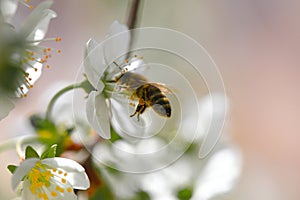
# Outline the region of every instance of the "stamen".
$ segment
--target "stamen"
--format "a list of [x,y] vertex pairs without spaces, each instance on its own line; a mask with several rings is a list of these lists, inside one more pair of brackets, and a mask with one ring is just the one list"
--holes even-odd
[[27,4],[31,1],[25,0],[24,2],[22,1],[19,2],[28,8],[32,10],[34,7],[35,6]]
[[63,39],[59,37],[55,38],[56,43],[57,42],[59,42]]
[[62,178],[61,181],[61,182],[65,184],[66,183],[66,179]]
[[51,194],[51,196],[56,197],[57,195],[58,194],[54,191],[52,191]]

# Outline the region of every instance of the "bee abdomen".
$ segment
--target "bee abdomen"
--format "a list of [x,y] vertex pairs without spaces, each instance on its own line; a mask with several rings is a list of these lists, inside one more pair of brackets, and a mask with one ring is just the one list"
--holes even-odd
[[170,117],[171,115],[171,108],[170,103],[168,99],[164,94],[159,91],[161,93],[155,94],[152,96],[150,96],[151,101],[151,105],[154,110],[155,111],[159,114],[165,117]]

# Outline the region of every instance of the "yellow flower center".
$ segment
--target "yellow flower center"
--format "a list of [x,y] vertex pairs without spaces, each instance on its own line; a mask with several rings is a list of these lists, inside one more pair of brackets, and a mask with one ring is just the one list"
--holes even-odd
[[[47,166],[42,164],[39,160],[28,174],[27,177],[30,182],[30,190],[33,195],[37,195],[40,198],[46,200],[51,199],[51,197],[55,197],[59,195],[59,193],[69,192],[73,192],[73,190],[71,187],[67,187],[67,180],[64,178],[60,177],[61,175],[65,177],[69,174],[68,173],[55,169],[51,169]],[[50,197],[45,193],[45,189],[49,190]],[[50,187],[51,185],[55,185],[54,187]]]
[[62,52],[60,49],[56,50],[48,47],[44,47],[39,45],[34,45],[34,43],[39,42],[53,40],[51,41],[60,42],[62,39],[59,37],[55,38],[48,38],[38,41],[26,41],[26,44],[27,43],[25,52],[22,56],[23,59],[20,61],[21,67],[22,65],[22,70],[21,70],[24,75],[24,79],[21,82],[20,86],[17,90],[17,96],[20,97],[27,97],[27,93],[29,89],[33,88],[33,80],[35,80],[37,75],[33,72],[37,72],[41,70],[40,67],[38,68],[33,64],[36,63],[40,63],[42,67],[43,66],[45,66],[48,70],[51,66],[47,64],[48,60],[53,56],[53,49],[58,55]]

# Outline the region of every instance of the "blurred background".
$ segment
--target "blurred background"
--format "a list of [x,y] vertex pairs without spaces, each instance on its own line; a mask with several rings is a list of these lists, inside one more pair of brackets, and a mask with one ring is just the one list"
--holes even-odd
[[[172,0],[145,0],[142,16],[140,20],[140,27],[161,27],[173,29],[189,35],[206,48],[218,66],[224,80],[227,94],[230,101],[230,112],[226,124],[231,140],[241,149],[243,157],[243,165],[241,177],[230,199],[237,199],[280,200],[284,199],[295,200],[300,198],[300,156],[299,152],[300,140],[299,128],[300,112],[300,95],[299,91],[300,77],[300,22],[300,2],[292,0],[283,1],[277,0],[242,0],[238,1],[230,0],[192,0],[188,1]],[[46,69],[27,97],[18,101],[14,110],[5,119],[0,122],[0,141],[28,133],[28,122],[25,116],[45,110],[51,96],[47,90],[58,90],[75,79],[77,71],[83,60],[83,48],[89,37],[95,37],[98,41],[102,41],[108,28],[115,19],[125,23],[128,13],[128,1],[122,0],[67,0],[61,1],[55,0],[52,8],[59,16],[50,23],[48,37],[63,37],[63,42],[56,44],[58,49],[62,49],[62,54],[51,59],[51,69]],[[18,163],[18,158],[13,150],[0,154],[1,161],[0,166],[2,183],[0,187],[0,199],[8,199],[15,196],[9,184],[11,176],[5,166],[10,163]],[[22,16],[18,15],[17,20],[21,20]]]

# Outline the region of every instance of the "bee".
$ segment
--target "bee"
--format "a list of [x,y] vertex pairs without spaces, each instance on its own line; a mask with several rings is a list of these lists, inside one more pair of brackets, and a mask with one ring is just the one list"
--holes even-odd
[[[136,107],[135,112],[129,117],[133,117],[136,115],[139,122],[139,116],[144,113],[145,110],[150,107],[158,114],[163,117],[167,118],[171,117],[171,107],[170,102],[165,93],[171,93],[173,92],[162,84],[158,83],[153,83],[149,82],[147,78],[137,73],[132,72],[137,68],[123,67],[122,69],[116,62],[113,63],[121,69],[121,74],[113,80],[117,85],[119,90],[126,91],[131,93],[130,100],[137,100],[138,104]],[[129,63],[127,59],[125,62],[130,66],[135,60]]]
[[152,107],[152,108],[155,112],[161,116],[169,118],[171,115],[171,109],[170,102],[169,100],[161,89],[162,85],[155,83],[148,83],[144,84],[139,87],[132,93],[131,98],[132,99],[138,98],[138,102],[139,102],[134,113],[129,117],[134,117],[137,113],[138,122],[139,120],[139,115],[141,115],[148,107]]

